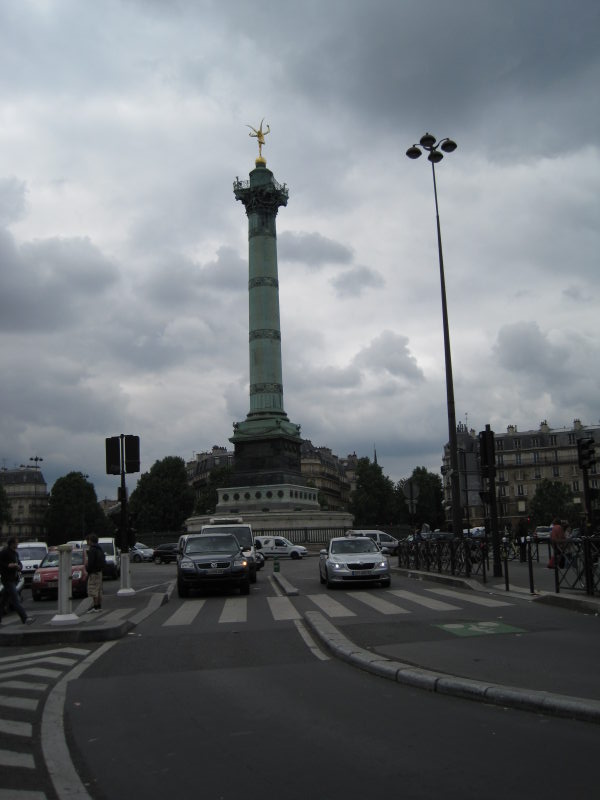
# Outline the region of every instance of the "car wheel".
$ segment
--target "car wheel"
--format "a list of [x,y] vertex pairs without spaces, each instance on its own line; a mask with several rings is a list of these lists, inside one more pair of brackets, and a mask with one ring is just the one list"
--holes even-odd
[[178,596],[181,598],[185,598],[189,596],[189,588],[185,586],[180,582],[178,582],[177,587],[178,592]]
[[325,579],[326,585],[328,589],[332,589],[334,585],[333,584],[330,580],[328,575],[327,568],[325,568]]
[[160,556],[155,556],[153,560],[154,560],[154,563],[159,564],[163,563],[162,562],[162,560]]
[[247,581],[240,585],[240,594],[243,595],[249,595],[250,591],[250,580],[248,579]]
[[134,555],[132,561],[133,559],[133,562],[137,563],[141,562],[142,559],[140,555]]
[[296,551],[292,551],[290,555],[291,557],[291,559],[296,560],[300,558],[300,554]]
[[326,581],[321,572],[321,570],[319,567],[319,576],[320,582],[321,584],[325,584]]

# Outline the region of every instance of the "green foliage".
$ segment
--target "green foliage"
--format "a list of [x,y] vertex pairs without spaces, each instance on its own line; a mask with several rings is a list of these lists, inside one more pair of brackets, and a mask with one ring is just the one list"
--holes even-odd
[[198,490],[194,510],[194,514],[201,514],[214,513],[218,500],[218,496],[217,489],[229,485],[229,481],[233,471],[230,467],[215,467],[209,474],[207,484]]
[[358,460],[356,470],[356,488],[352,493],[350,501],[350,510],[354,517],[354,526],[358,528],[363,527],[374,527],[385,525],[396,524],[402,514],[402,510],[405,505],[391,479],[383,474],[382,468],[365,457]]
[[133,526],[137,532],[168,531],[179,531],[185,520],[191,513],[194,506],[194,492],[188,485],[185,464],[181,457],[169,456],[155,462],[149,472],[143,473],[130,499],[128,508]]
[[112,535],[113,525],[106,517],[98,504],[96,493],[93,484],[88,481],[81,472],[71,472],[57,479],[52,488],[45,517],[45,522],[49,545],[57,545],[70,540],[80,540],[93,532],[100,536],[105,535]]
[[5,523],[10,523],[12,520],[11,511],[11,507],[9,499],[4,487],[0,484],[0,524]]
[[424,467],[415,467],[411,477],[418,489],[418,494],[414,519],[415,527],[420,529],[424,523],[429,524],[432,530],[445,528],[445,518],[443,506],[443,492],[441,476],[430,472]]
[[574,497],[569,487],[560,482],[544,479],[538,485],[534,494],[529,503],[529,514],[532,526],[549,525],[555,517],[571,522],[578,522],[579,512],[573,501]]

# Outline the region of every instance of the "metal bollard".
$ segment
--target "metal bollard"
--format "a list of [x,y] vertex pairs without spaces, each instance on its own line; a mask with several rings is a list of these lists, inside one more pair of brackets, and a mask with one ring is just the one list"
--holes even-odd
[[280,565],[279,560],[278,558],[274,558],[273,568],[273,572],[279,572],[280,570]]
[[67,544],[58,545],[59,559],[58,592],[58,612],[51,620],[51,624],[68,624],[79,621],[77,615],[72,613],[71,584],[72,546]]
[[503,560],[504,564],[505,586],[505,590],[509,592],[509,586],[508,563],[508,546],[507,548],[508,541],[508,537],[503,537],[502,541],[503,543]]
[[535,593],[533,573],[533,565],[531,543],[532,543],[531,536],[526,536],[527,557],[530,589],[530,593],[533,594]]

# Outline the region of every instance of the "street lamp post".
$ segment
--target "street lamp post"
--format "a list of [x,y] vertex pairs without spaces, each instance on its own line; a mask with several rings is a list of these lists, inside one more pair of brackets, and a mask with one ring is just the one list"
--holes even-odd
[[429,153],[428,158],[432,166],[437,232],[443,323],[447,400],[448,427],[450,458],[450,477],[452,508],[452,522],[454,535],[462,536],[462,518],[456,420],[449,331],[440,223],[438,204],[435,165],[443,159],[445,153],[452,153],[457,147],[456,143],[448,138],[437,141],[433,135],[426,133],[420,140],[419,145],[413,145],[405,152],[410,159],[418,159],[422,154],[421,148]]

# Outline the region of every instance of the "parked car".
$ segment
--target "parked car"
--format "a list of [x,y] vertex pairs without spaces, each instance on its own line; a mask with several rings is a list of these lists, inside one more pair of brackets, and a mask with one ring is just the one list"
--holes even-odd
[[176,562],[178,557],[178,543],[163,543],[154,548],[153,555],[153,559],[156,564],[159,564]]
[[222,533],[206,533],[189,536],[177,567],[177,588],[179,597],[187,597],[191,591],[213,587],[238,587],[241,594],[250,594],[250,563],[234,534]]
[[48,547],[45,542],[35,541],[23,542],[17,545],[17,553],[22,565],[21,573],[26,584],[30,584],[35,572],[48,552]]
[[255,549],[261,552],[264,558],[275,557],[288,557],[292,559],[299,559],[307,555],[307,548],[301,545],[294,544],[286,538],[279,536],[255,536]]
[[152,561],[154,556],[154,550],[148,546],[140,542],[138,542],[129,549],[130,561],[138,563],[144,561]]
[[105,564],[103,570],[103,576],[115,579],[119,578],[121,570],[120,566],[121,560],[121,552],[116,543],[116,539],[109,537],[102,537],[98,539],[98,543],[104,552],[105,556]]
[[367,537],[335,537],[330,540],[328,548],[320,551],[319,566],[320,581],[329,588],[337,585],[354,583],[377,582],[381,585],[388,587],[391,582],[389,561],[387,555],[381,552],[377,544],[371,539]]
[[[45,597],[56,597],[58,593],[59,555],[58,551],[50,551],[42,561],[39,567],[34,573],[32,581],[32,595],[34,601],[38,601]],[[71,591],[73,597],[85,597],[87,593],[87,584],[88,576],[85,564],[85,553],[84,549],[73,550],[71,557]]]
[[533,538],[538,541],[546,541],[550,540],[551,532],[552,529],[551,526],[537,526],[534,531]]
[[397,539],[386,533],[378,530],[350,530],[346,532],[346,536],[366,536],[374,541],[381,548],[386,547],[392,555],[396,555],[398,552],[399,541]]

